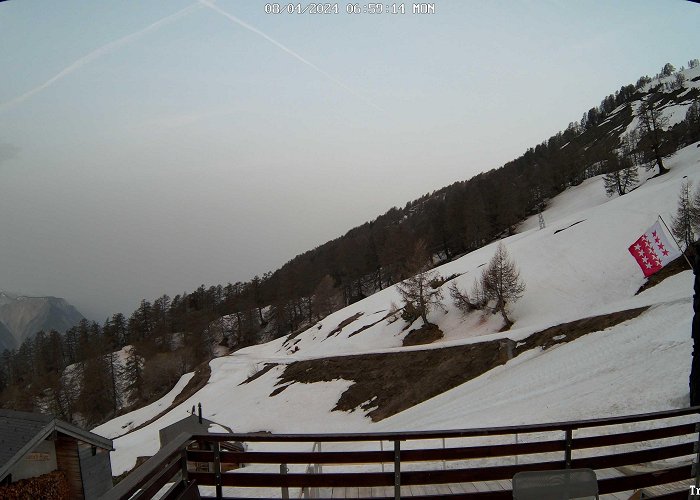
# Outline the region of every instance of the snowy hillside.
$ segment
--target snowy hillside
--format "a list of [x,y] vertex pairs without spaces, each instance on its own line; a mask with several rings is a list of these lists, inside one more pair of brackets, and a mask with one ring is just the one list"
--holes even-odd
[[[117,438],[112,458],[113,474],[118,475],[134,466],[137,456],[152,455],[158,450],[158,430],[186,416],[191,407],[201,401],[205,416],[238,432],[258,431],[285,432],[337,432],[459,428],[589,418],[675,408],[686,406],[691,352],[692,272],[682,272],[635,296],[645,279],[627,248],[661,216],[668,221],[675,212],[678,192],[685,177],[700,185],[700,144],[690,145],[666,160],[671,173],[654,179],[642,171],[640,187],[622,197],[606,198],[601,177],[592,178],[554,198],[544,213],[547,228],[540,230],[536,217],[523,223],[518,234],[502,240],[528,286],[522,299],[512,307],[513,329],[500,334],[501,317],[474,312],[465,317],[452,305],[447,288],[452,281],[467,291],[495,251],[496,242],[437,269],[444,277],[460,275],[443,285],[447,312],[432,312],[430,318],[445,333],[443,338],[429,345],[402,348],[402,341],[411,328],[396,314],[394,305],[402,303],[394,286],[332,314],[294,338],[282,338],[211,361],[211,378],[201,390],[145,427]],[[374,421],[366,414],[382,402],[368,393],[369,402],[352,411],[332,411],[340,399],[357,381],[340,379],[311,383],[287,381],[285,386],[278,385],[289,363],[333,357],[384,353],[388,356],[417,351],[452,353],[451,349],[481,346],[498,339],[510,339],[519,347],[532,335],[556,324],[650,305],[650,309],[613,327],[544,349],[536,346],[518,352],[511,360],[413,407]],[[190,378],[188,373],[164,400],[95,428],[96,433],[114,437],[160,414]],[[414,367],[429,370],[439,367]]]
[[[696,89],[700,88],[700,67],[686,69],[681,73],[685,79],[682,88],[677,90],[678,94],[677,98],[669,102],[662,105],[663,114],[669,121],[668,125],[672,126],[682,121],[685,117],[687,109],[689,108],[693,101],[692,93],[691,89]],[[672,75],[654,80],[641,89],[648,92],[653,86],[662,85],[667,89],[671,88],[677,75]],[[636,117],[627,129],[630,130],[639,122]]]

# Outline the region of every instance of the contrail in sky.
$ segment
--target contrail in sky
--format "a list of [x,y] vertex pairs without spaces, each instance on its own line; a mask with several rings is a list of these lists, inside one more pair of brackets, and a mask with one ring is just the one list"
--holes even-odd
[[245,22],[233,15],[223,10],[219,7],[208,0],[198,0],[201,4],[211,9],[225,17],[234,23],[262,37],[280,49],[314,70],[363,101],[377,109],[383,111],[380,107],[373,103],[350,87],[330,74],[309,61],[291,49],[287,47],[253,26]]
[[10,107],[18,104],[28,99],[34,95],[40,92],[84,66],[105,55],[112,52],[118,48],[139,38],[149,32],[156,30],[162,26],[188,14],[192,11],[201,7],[197,4],[193,4],[179,11],[165,17],[149,25],[143,29],[134,33],[125,36],[96,49],[84,56],[78,59],[42,84],[34,88],[15,98],[0,104],[0,112]]

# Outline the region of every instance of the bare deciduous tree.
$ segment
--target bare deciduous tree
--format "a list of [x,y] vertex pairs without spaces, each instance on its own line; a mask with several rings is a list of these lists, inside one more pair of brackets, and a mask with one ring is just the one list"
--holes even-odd
[[520,277],[519,271],[514,263],[509,256],[503,243],[499,243],[495,254],[485,269],[483,270],[480,282],[481,292],[489,303],[493,303],[492,309],[494,313],[500,312],[506,324],[506,329],[510,328],[513,323],[507,315],[506,309],[508,304],[516,301],[523,295],[525,288],[525,284]]
[[334,311],[338,309],[340,301],[338,292],[334,286],[334,279],[329,275],[325,275],[317,285],[313,293],[313,299],[311,307],[311,312],[315,317],[317,322],[319,321]]
[[659,107],[650,96],[645,99],[642,99],[639,110],[639,129],[641,136],[641,140],[639,144],[640,149],[646,152],[647,157],[655,161],[659,168],[659,175],[666,174],[668,170],[663,163],[663,156],[665,156],[664,146],[662,141],[664,128],[668,126],[668,119],[661,114]]
[[698,217],[698,208],[694,202],[698,197],[697,193],[695,198],[691,198],[689,180],[682,183],[679,195],[676,215],[672,219],[671,230],[676,239],[685,243],[687,249],[695,240],[694,231],[697,224],[694,224]]
[[638,181],[638,172],[637,168],[632,162],[630,158],[626,156],[619,156],[614,154],[612,159],[608,162],[610,171],[604,175],[603,179],[605,191],[608,196],[613,196],[615,193],[621,196],[627,193]]
[[688,108],[685,117],[685,121],[687,122],[688,128],[689,137],[690,141],[695,141],[700,139],[700,100],[696,99],[692,103]]
[[476,310],[479,310],[483,308],[484,304],[479,302],[475,297],[471,296],[465,291],[460,290],[456,283],[453,282],[449,288],[450,295],[456,307],[465,315]]
[[436,308],[443,308],[442,302],[443,296],[441,289],[438,287],[434,289],[433,284],[440,281],[439,272],[427,270],[430,259],[424,240],[420,240],[417,244],[411,261],[411,265],[416,271],[415,275],[396,285],[405,305],[406,308],[412,308],[418,316],[420,316],[425,324],[431,324],[428,319],[428,315],[430,311]]

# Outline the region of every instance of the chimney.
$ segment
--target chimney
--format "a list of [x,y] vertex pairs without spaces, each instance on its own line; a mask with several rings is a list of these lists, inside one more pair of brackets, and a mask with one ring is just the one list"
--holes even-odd
[[198,420],[201,425],[202,423],[202,407],[201,403],[202,402],[198,403],[198,414],[199,420]]

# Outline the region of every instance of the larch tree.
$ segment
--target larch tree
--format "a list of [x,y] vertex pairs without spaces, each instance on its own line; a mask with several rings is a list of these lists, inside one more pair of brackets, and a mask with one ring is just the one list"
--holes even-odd
[[338,307],[339,300],[337,291],[334,286],[334,280],[330,275],[326,274],[316,286],[312,294],[313,298],[310,309],[317,322],[321,320],[332,312],[336,310]]
[[690,187],[690,182],[686,181],[682,183],[679,195],[676,215],[672,218],[671,231],[676,239],[684,243],[688,247],[695,241],[694,232],[694,220],[697,220],[698,207],[695,204],[695,198],[691,198]]
[[443,294],[439,287],[433,287],[440,279],[440,274],[436,271],[428,269],[431,259],[423,240],[419,240],[415,247],[414,253],[410,261],[410,267],[414,269],[416,274],[397,284],[397,288],[405,304],[405,308],[415,312],[415,314],[421,318],[426,325],[432,324],[427,317],[430,311],[436,308],[443,308],[442,302],[443,298]]
[[633,133],[629,134],[625,134],[620,141],[619,153],[613,152],[607,162],[607,168],[608,172],[603,176],[603,184],[605,187],[605,193],[609,196],[617,195],[621,196],[628,192],[635,185],[639,182],[639,172],[637,168],[638,159],[635,152],[637,143],[636,134]]
[[700,100],[696,99],[688,108],[686,112],[685,119],[688,127],[689,141],[695,141],[700,140]]
[[144,364],[144,359],[138,351],[136,346],[131,346],[126,361],[124,368],[125,385],[130,403],[139,402],[144,400],[144,382],[143,378]]
[[653,160],[659,168],[659,175],[666,174],[668,170],[663,163],[663,158],[665,155],[663,139],[664,128],[668,126],[668,118],[664,117],[655,101],[650,96],[641,100],[638,114],[639,120],[638,128],[640,132],[641,138],[639,145],[640,149],[645,152],[645,156],[652,161],[649,168],[653,168]]
[[700,188],[699,186],[695,193],[691,203],[690,215],[690,219],[692,228],[696,234],[700,234]]
[[88,359],[80,364],[80,375],[81,381],[76,408],[80,413],[86,424],[93,426],[101,422],[106,415],[113,415],[116,411],[116,407],[112,391],[108,389],[111,385],[112,381],[110,376],[109,365],[108,361],[105,356],[98,355]]
[[[455,282],[452,282],[449,288],[450,295],[455,306],[461,311],[464,316],[474,311],[483,309],[484,305],[472,296],[471,296],[465,291],[461,290]],[[476,295],[479,295],[478,290]]]
[[113,324],[112,319],[107,318],[103,326],[103,334],[102,339],[107,352],[105,356],[108,366],[110,381],[110,388],[112,399],[112,405],[115,412],[120,406],[120,392],[119,388],[120,368],[118,352],[120,348],[120,340],[117,328]]
[[506,324],[505,329],[511,328],[513,322],[508,316],[506,311],[508,304],[515,302],[522,296],[525,290],[525,285],[515,264],[511,259],[503,243],[499,243],[496,253],[482,272],[479,289],[476,294],[478,303],[480,294],[490,305],[494,313],[500,312]]
[[679,89],[683,88],[686,83],[686,78],[684,74],[679,72],[680,73],[676,73],[674,81],[674,88]]
[[611,158],[607,162],[609,171],[603,176],[604,187],[607,195],[612,196],[616,194],[621,196],[627,193],[638,181],[638,171],[630,156],[624,152],[624,145],[623,148],[623,153],[620,155],[613,153]]

